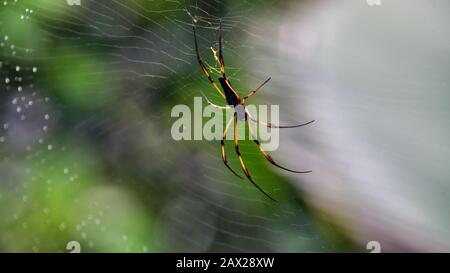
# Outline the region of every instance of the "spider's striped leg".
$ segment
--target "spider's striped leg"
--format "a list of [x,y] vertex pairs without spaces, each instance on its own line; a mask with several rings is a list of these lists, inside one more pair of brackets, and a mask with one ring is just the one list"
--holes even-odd
[[241,99],[239,95],[234,88],[231,83],[227,78],[225,71],[225,65],[223,55],[223,41],[222,28],[222,24],[220,20],[219,33],[219,61],[221,69],[222,78],[223,78],[225,82],[228,87],[233,93],[236,97],[239,103]]
[[229,166],[226,158],[224,142],[226,138],[228,130],[230,126],[234,119],[234,117],[232,117],[228,122],[223,132],[223,136],[221,141],[221,145],[222,159],[226,167],[234,174],[238,177],[240,178],[244,178],[243,177],[239,175]]
[[199,53],[197,39],[195,27],[193,27],[194,38],[195,42],[195,48],[197,60],[200,66],[210,82],[221,95],[223,98],[227,98],[211,77],[209,72],[205,65],[204,65]]
[[224,106],[217,105],[211,102],[206,95],[202,92],[201,93],[203,97],[204,97],[208,104],[216,108],[221,109],[233,109],[232,107],[228,105]]
[[252,136],[253,140],[256,144],[266,159],[273,165],[284,170],[295,173],[308,173],[313,172],[309,170],[307,171],[297,171],[286,168],[276,163],[267,153],[261,145],[259,141],[253,131],[247,119],[247,122],[250,132]]
[[222,44],[223,40],[222,29],[222,24],[220,20],[219,31],[219,61],[221,68],[221,72],[224,79],[226,79],[225,70],[225,66],[223,56]]
[[254,90],[251,90],[243,99],[243,103],[245,103],[245,99],[246,100],[253,95],[262,88],[265,84],[271,80],[270,76],[267,80],[262,83],[259,87]]
[[302,124],[285,126],[276,125],[272,123],[268,122],[260,121],[251,116],[251,115],[246,108],[246,111],[248,117],[249,117],[251,121],[261,124],[269,128],[293,128],[305,126],[315,122],[315,120],[312,120],[308,122]]
[[238,141],[238,124],[236,114],[234,116],[234,134],[235,148],[237,155],[238,155],[241,166],[246,176],[255,187],[266,196],[273,201],[277,202],[276,201],[276,200],[269,195],[253,181],[250,174],[243,161],[242,156],[239,150]]

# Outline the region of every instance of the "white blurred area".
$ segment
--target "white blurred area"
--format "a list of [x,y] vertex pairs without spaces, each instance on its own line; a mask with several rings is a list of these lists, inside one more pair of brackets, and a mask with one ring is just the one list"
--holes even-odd
[[351,237],[364,247],[368,241],[380,241],[382,251],[450,251],[450,30],[450,2],[446,0],[381,0],[382,6],[369,6],[365,0],[327,1],[315,0],[294,2],[283,16],[269,20],[255,17],[259,22],[259,35],[254,35],[252,58],[248,65],[261,80],[271,75],[272,80],[259,95],[259,102],[280,103],[280,120],[284,123],[304,122],[314,118],[318,121],[310,126],[282,131],[279,151],[272,153],[282,164],[303,169],[312,169],[314,173],[305,175],[289,175],[306,194],[307,201],[326,213],[328,220],[343,227]]

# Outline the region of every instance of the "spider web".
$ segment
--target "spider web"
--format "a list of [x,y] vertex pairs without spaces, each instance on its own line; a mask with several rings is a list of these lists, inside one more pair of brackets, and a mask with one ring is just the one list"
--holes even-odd
[[[222,99],[209,83],[196,63],[193,45],[192,23],[196,23],[201,56],[217,79],[218,67],[214,60],[210,47],[217,48],[218,23],[222,22],[224,30],[224,51],[227,74],[237,89],[244,93],[260,84],[268,74],[260,68],[246,66],[251,63],[277,58],[263,53],[274,34],[262,28],[257,18],[277,18],[276,1],[206,1],[81,1],[81,6],[68,6],[65,1],[22,1],[5,0],[0,21],[0,77],[2,105],[0,125],[1,213],[1,249],[25,251],[65,251],[65,244],[72,239],[78,241],[89,251],[233,251],[242,252],[277,251],[326,251],[303,202],[301,190],[292,186],[288,176],[269,165],[251,141],[241,141],[241,151],[254,180],[280,202],[272,203],[246,180],[240,181],[226,169],[220,158],[220,144],[216,141],[174,141],[170,135],[170,109],[177,104],[193,105],[193,97],[205,92],[212,101],[223,105]],[[227,154],[233,168],[241,172],[233,147],[227,142]],[[114,215],[123,215],[130,225],[115,227]],[[50,230],[57,234],[52,239],[45,235]],[[295,167],[300,162],[279,162]],[[150,224],[142,224],[140,218],[149,219]],[[276,158],[282,158],[283,154],[274,152]],[[18,236],[25,238],[22,242],[15,241]]]

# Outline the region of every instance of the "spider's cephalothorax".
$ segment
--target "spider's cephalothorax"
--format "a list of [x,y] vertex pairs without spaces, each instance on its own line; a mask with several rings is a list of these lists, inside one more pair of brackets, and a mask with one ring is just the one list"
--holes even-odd
[[[227,78],[225,72],[225,66],[222,51],[222,27],[220,23],[219,30],[219,55],[218,60],[220,64],[221,76],[219,80],[222,90],[217,85],[212,78],[209,71],[204,64],[200,56],[199,52],[195,26],[193,29],[196,55],[198,63],[210,82],[216,90],[227,102],[227,106],[221,106],[211,103],[205,95],[208,104],[221,109],[229,109],[231,106],[234,107],[235,112],[232,118],[228,121],[224,130],[221,145],[222,159],[225,165],[232,173],[241,178],[228,164],[224,148],[226,136],[229,128],[234,121],[234,138],[235,150],[244,173],[251,183],[265,195],[272,200],[276,201],[256,184],[253,180],[243,161],[242,156],[239,150],[238,135],[238,128],[237,124],[238,120],[242,120],[246,122],[250,121],[261,124],[270,128],[291,128],[304,126],[314,122],[314,120],[301,124],[290,126],[280,126],[267,122],[260,121],[252,117],[245,107],[245,101],[254,94],[270,80],[270,77],[257,88],[249,92],[242,100]],[[271,164],[284,170],[296,173],[308,173],[312,171],[297,171],[286,168],[276,163],[266,152],[261,145],[259,141],[253,133],[250,124],[248,127],[252,135],[253,140],[256,144],[264,156]]]

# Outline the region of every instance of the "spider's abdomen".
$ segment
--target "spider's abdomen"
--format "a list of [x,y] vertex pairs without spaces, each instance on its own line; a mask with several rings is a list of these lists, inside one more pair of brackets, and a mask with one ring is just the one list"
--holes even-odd
[[225,94],[228,106],[229,105],[235,106],[238,105],[240,103],[240,99],[232,88],[230,83],[228,81],[221,77],[220,76],[219,81]]

